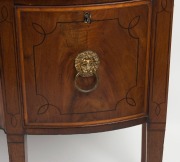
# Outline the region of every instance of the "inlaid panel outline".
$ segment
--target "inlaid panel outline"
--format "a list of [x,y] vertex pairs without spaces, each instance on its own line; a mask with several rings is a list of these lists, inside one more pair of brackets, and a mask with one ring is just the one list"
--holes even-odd
[[[156,28],[155,33],[154,50],[154,54],[153,63],[157,62],[156,61],[156,52],[157,36],[157,30],[158,18],[159,14],[165,13],[169,14],[170,18],[170,23],[172,20],[172,12],[167,10],[167,0],[162,0],[161,3],[161,10],[157,12],[156,13],[156,18],[155,22],[156,22],[155,24]],[[167,90],[168,86],[167,88],[168,80],[168,75],[169,63],[168,65],[169,60],[167,58],[166,74],[165,88],[165,92],[163,101],[159,102],[157,100],[156,102],[154,98],[153,97],[155,96],[152,96],[152,103],[156,104],[155,111],[156,116],[159,116],[161,112],[161,105],[166,104],[167,100]],[[152,76],[153,80],[152,87],[152,94],[154,94],[154,84],[155,76],[154,78],[155,69],[157,68],[153,67],[153,72]],[[169,59],[170,51],[170,46],[169,46],[168,47],[168,57]],[[171,30],[171,26],[169,29],[169,34],[168,32],[169,37],[170,38]],[[170,39],[168,41],[168,46],[170,43],[171,40]]]
[[[19,16],[18,25],[19,31],[21,31],[21,22],[20,18],[21,12],[26,12],[33,11],[37,12],[42,11],[48,12],[46,11],[53,11],[48,8],[44,10],[43,8],[43,10],[32,7],[33,8],[18,8],[18,18]],[[24,71],[23,73],[23,94],[25,110],[26,121],[26,125],[28,122],[28,126],[30,123],[28,121],[27,107],[26,100],[26,93],[24,75]],[[147,16],[148,20],[147,27],[147,37],[149,41],[149,37],[150,38],[148,33],[150,29],[150,20],[151,8],[151,4],[146,2],[146,4],[144,1],[144,4],[147,8]],[[23,68],[24,61],[23,60],[23,52],[21,52],[21,67]],[[129,30],[129,31],[128,31],[128,28],[129,25],[125,26],[121,26],[125,29],[123,30],[127,30],[128,32],[130,31],[130,27]],[[147,98],[147,87],[146,87],[145,94],[145,101]],[[132,19],[140,17],[141,16],[135,16],[134,14],[135,17],[132,16]],[[43,37],[42,42],[44,38],[44,32],[41,32],[41,34]],[[22,42],[21,36],[22,38],[22,33],[20,33],[20,39]],[[150,54],[146,53],[147,54],[147,58],[146,58],[148,61],[149,55]],[[146,76],[146,86],[147,86],[147,81],[148,83],[147,77],[149,76]],[[42,26],[41,25],[35,22],[34,23],[34,24],[38,25]],[[37,120],[36,118],[34,122],[33,120],[33,123],[38,121]],[[51,32],[47,32],[47,33],[51,33],[53,30],[49,31]],[[147,43],[146,47],[148,47],[148,40]],[[146,75],[148,70],[146,68]],[[79,9],[76,9],[76,11],[79,11]],[[46,113],[46,109],[43,113]],[[129,88],[134,88],[133,86]],[[22,45],[19,46],[22,48]],[[85,112],[88,113],[92,113],[90,112]],[[98,113],[96,112],[91,112],[94,113]],[[55,10],[57,11],[55,12],[59,11],[59,10]],[[63,8],[62,10],[65,11]],[[114,7],[117,8],[117,6]],[[119,20],[119,19],[120,18],[116,19]],[[139,21],[140,20],[136,21],[139,22]],[[137,25],[136,23],[135,27]],[[148,68],[148,66],[145,67]],[[131,89],[129,89],[130,92]],[[146,102],[145,105],[146,107]],[[68,114],[63,114],[66,115]],[[136,6],[135,4],[134,6]],[[60,8],[60,12],[61,10]],[[37,114],[38,115],[38,111]],[[40,116],[41,112],[40,114],[39,114]],[[144,112],[143,114],[145,114]],[[99,10],[99,7],[98,8]],[[85,9],[86,11],[86,8]],[[90,10],[91,12],[91,9]],[[108,110],[109,112],[109,109]]]
[[[53,30],[47,33],[45,31],[42,26],[36,23],[32,23],[32,25],[35,31],[42,35],[43,35],[43,37],[41,41],[38,44],[34,45],[33,46],[33,51],[34,67],[35,81],[36,91],[36,95],[38,95],[44,98],[44,99],[47,103],[39,107],[38,110],[37,114],[43,114],[47,112],[50,107],[51,106],[58,110],[59,114],[60,115],[85,114],[94,113],[98,113],[112,111],[116,111],[117,109],[118,104],[120,104],[123,100],[127,101],[125,102],[131,106],[136,106],[136,103],[134,99],[128,96],[130,92],[131,91],[136,87],[137,87],[138,74],[139,60],[139,37],[134,36],[131,32],[131,28],[132,30],[138,24],[140,20],[140,16],[135,16],[129,23],[128,27],[125,27],[120,24],[119,19],[119,18],[112,19],[96,20],[92,20],[92,24],[94,22],[101,21],[116,20],[121,28],[128,31],[129,36],[137,41],[137,53],[136,70],[136,74],[135,85],[134,85],[131,87],[129,89],[126,94],[124,98],[123,98],[118,101],[113,109],[111,109],[100,111],[92,112],[74,113],[62,113],[59,107],[56,106],[48,102],[48,99],[43,95],[38,93],[37,89],[36,72],[35,49],[36,47],[42,45],[45,40],[47,35],[52,34],[56,29],[58,25],[58,24],[65,23],[84,23],[83,21],[67,22],[57,22]],[[35,26],[39,28],[38,29],[42,29],[39,32],[36,27],[35,29]],[[43,107],[46,107],[44,110]],[[41,111],[42,110],[44,111]]]
[[[5,108],[5,112],[10,116],[11,120],[10,122],[13,127],[16,127],[18,123],[17,115],[21,114],[20,113],[20,106],[19,108],[20,102],[18,97],[18,105],[19,109],[18,110],[16,113],[13,113],[9,112],[7,104],[7,100],[6,96],[7,96],[6,88],[6,84],[4,76],[4,64],[3,62],[4,58],[3,54],[4,52],[2,44],[3,44],[2,41],[1,34],[0,37],[0,46],[1,54],[0,52],[1,62],[1,69],[2,84],[1,82],[4,95],[3,96],[3,104]],[[14,26],[12,21],[8,20],[9,16],[8,7],[9,4],[5,2],[6,3],[0,3],[1,8],[0,13],[0,26],[3,23],[7,23],[11,25],[12,32],[13,38],[12,36],[13,42],[14,52],[14,58],[16,69],[16,84],[17,90],[19,93],[19,85],[17,77],[18,78],[19,78],[17,66],[16,48],[16,44],[14,32]],[[19,97],[19,94],[16,95]]]

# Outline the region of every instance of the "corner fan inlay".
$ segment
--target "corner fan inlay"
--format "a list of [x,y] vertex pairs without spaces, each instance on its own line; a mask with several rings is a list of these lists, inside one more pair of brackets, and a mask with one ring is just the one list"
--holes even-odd
[[58,24],[69,23],[84,23],[84,21],[65,22],[57,22],[56,25],[53,30],[49,32],[45,32],[44,28],[39,24],[37,23],[32,23],[32,26],[35,31],[42,36],[42,40],[37,44],[33,45],[33,51],[34,67],[35,79],[36,95],[41,96],[45,101],[47,103],[42,105],[38,108],[37,115],[45,114],[51,107],[57,109],[59,113],[59,115],[81,114],[96,113],[100,113],[112,111],[116,111],[117,107],[121,102],[125,100],[127,104],[133,107],[137,106],[136,105],[136,101],[133,98],[129,96],[129,93],[136,87],[137,87],[138,74],[139,54],[139,37],[133,35],[133,33],[131,33],[131,29],[132,29],[137,26],[140,20],[140,16],[135,16],[129,23],[127,27],[125,27],[119,23],[119,18],[110,19],[98,20],[91,20],[91,23],[93,23],[101,21],[117,21],[119,25],[119,27],[123,29],[128,31],[129,36],[137,42],[136,67],[136,72],[135,85],[131,86],[127,92],[126,91],[125,97],[122,98],[116,103],[114,108],[102,111],[98,111],[94,112],[92,111],[88,112],[70,113],[62,113],[59,107],[50,103],[49,102],[47,98],[38,92],[37,88],[36,79],[37,81],[36,74],[36,64],[35,55],[36,55],[35,51],[36,47],[37,47],[43,44],[48,35],[52,34],[57,28]]

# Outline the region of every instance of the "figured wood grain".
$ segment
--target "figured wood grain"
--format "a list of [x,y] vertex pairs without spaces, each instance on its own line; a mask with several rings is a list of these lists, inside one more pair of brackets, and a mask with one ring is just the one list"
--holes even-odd
[[[114,130],[129,127],[143,123],[142,136],[142,155],[141,162],[162,162],[163,149],[166,121],[169,71],[170,49],[173,8],[174,0],[85,0],[12,0],[0,0],[0,117],[0,128],[4,129],[7,136],[8,147],[10,162],[27,162],[25,134],[68,134],[91,133]],[[94,92],[87,94],[83,94],[77,91],[74,86],[74,78],[77,73],[74,66],[74,61],[78,53],[90,49],[98,53],[100,60],[100,66],[98,72],[100,79],[99,87]],[[82,86],[88,87],[93,84],[94,78],[79,78],[78,83]],[[84,24],[84,12],[91,12],[91,24]]]
[[[53,11],[48,8],[30,8],[18,7],[17,10],[20,38],[21,65],[22,73],[23,95],[25,105],[25,117],[26,125],[57,126],[63,126],[84,125],[94,124],[118,121],[128,116],[132,119],[134,117],[146,115],[147,110],[146,103],[147,98],[148,56],[147,48],[149,41],[149,15],[150,11],[148,3],[144,1],[144,5],[135,6],[138,3],[129,4],[130,7],[123,8],[122,4],[92,7],[82,7],[76,8],[71,12],[72,8],[54,8]],[[76,73],[74,66],[75,59],[77,54],[86,50],[91,50],[96,52],[100,59],[100,64],[98,74],[100,79],[98,88],[93,92],[85,94],[76,90],[74,86],[74,80]],[[83,21],[83,12],[90,11],[92,18],[92,24],[85,24]],[[127,12],[129,16],[124,19]],[[127,48],[131,45],[131,49]]]

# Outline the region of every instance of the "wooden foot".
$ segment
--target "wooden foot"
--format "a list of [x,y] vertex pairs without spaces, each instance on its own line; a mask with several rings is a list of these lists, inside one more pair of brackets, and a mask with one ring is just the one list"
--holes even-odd
[[147,152],[147,124],[146,123],[142,125],[142,145],[141,158],[141,162],[146,162]]
[[148,125],[147,134],[147,162],[162,162],[163,154],[164,137],[165,133],[165,129],[156,129],[162,124],[158,124],[156,125]]
[[27,162],[27,161],[25,157],[26,157],[25,150],[25,145],[26,141],[24,139],[24,135],[7,135],[8,148],[9,154],[9,162]]

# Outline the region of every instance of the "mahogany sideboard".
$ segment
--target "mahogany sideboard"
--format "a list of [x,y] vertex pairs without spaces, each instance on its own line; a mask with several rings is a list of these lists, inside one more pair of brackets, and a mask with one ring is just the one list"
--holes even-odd
[[167,106],[168,87],[170,52],[173,9],[173,0],[53,0],[0,0],[0,120],[0,128],[4,130],[7,135],[7,139],[10,162],[27,162],[26,157],[26,140],[25,136],[29,134],[35,135],[50,134],[76,134],[100,132],[113,130],[142,124],[142,162],[162,162],[163,147],[165,131]]

